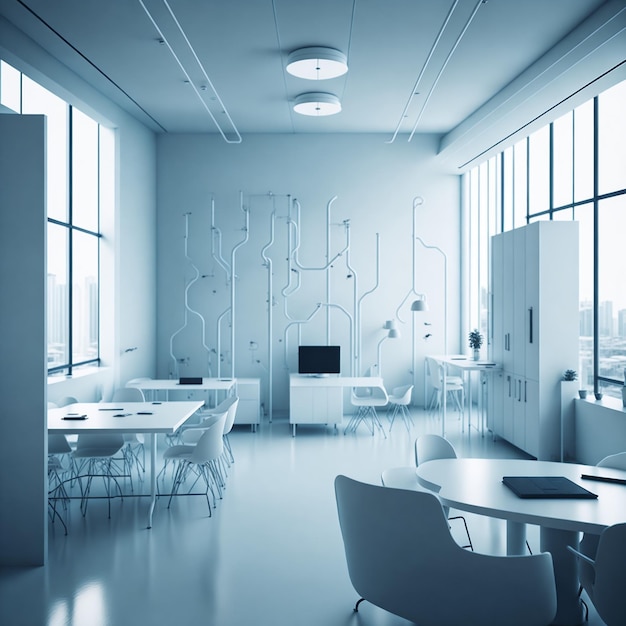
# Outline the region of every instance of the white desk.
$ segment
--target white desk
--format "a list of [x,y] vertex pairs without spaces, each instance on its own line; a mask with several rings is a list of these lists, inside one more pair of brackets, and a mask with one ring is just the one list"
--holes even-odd
[[290,404],[289,419],[294,437],[296,433],[296,425],[300,423],[313,424],[332,424],[337,428],[342,421],[343,415],[343,392],[345,388],[357,387],[382,386],[383,382],[381,377],[358,377],[336,376],[331,375],[319,377],[296,374],[290,374]]
[[[577,594],[578,586],[576,558],[566,549],[567,544],[577,548],[580,530],[597,535],[608,526],[626,521],[626,486],[581,479],[581,473],[622,478],[626,478],[626,472],[608,468],[543,461],[464,458],[435,460],[424,463],[416,469],[417,479],[422,486],[437,492],[443,504],[454,508],[507,520],[507,554],[525,554],[525,524],[530,523],[540,525],[541,550],[552,552],[557,589],[557,615],[553,624],[576,625],[583,622],[582,608]],[[504,475],[535,476],[564,476],[598,495],[598,499],[523,499],[518,497],[501,482]]]
[[[187,401],[183,402],[146,403],[138,402],[108,403],[78,403],[48,410],[48,432],[62,434],[141,433],[149,435],[150,451],[150,492],[151,500],[148,515],[148,528],[152,528],[152,518],[156,500],[156,453],[158,433],[173,433],[192,415],[204,405],[199,401]],[[67,420],[61,419],[70,413],[88,416],[86,420]],[[118,414],[131,413],[123,417],[114,417]],[[139,415],[140,412],[151,413],[146,415]]]
[[236,378],[208,378],[202,378],[202,384],[180,384],[178,379],[150,379],[137,381],[126,386],[139,388],[143,391],[155,392],[155,397],[150,399],[157,399],[159,392],[164,392],[164,400],[169,401],[170,392],[187,393],[195,391],[222,391],[228,396],[236,386],[237,382]]
[[443,404],[442,417],[442,436],[445,436],[446,419],[447,409],[447,398],[446,377],[449,373],[448,369],[452,367],[459,369],[464,379],[464,383],[466,391],[466,402],[468,418],[468,429],[471,428],[472,392],[471,377],[471,372],[480,372],[481,380],[481,392],[479,396],[479,421],[481,434],[484,436],[485,417],[483,403],[482,382],[484,377],[500,370],[502,368],[490,361],[474,360],[466,356],[460,355],[428,355],[442,365],[444,370],[444,375],[442,385]]

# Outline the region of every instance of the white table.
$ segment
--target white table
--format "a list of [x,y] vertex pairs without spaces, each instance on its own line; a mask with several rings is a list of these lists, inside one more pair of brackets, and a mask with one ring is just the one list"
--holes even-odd
[[471,372],[480,372],[481,380],[481,392],[479,396],[479,403],[478,407],[479,413],[480,431],[484,437],[484,431],[485,419],[483,403],[482,382],[484,376],[491,375],[502,368],[496,364],[489,361],[474,360],[464,355],[428,355],[443,366],[444,374],[442,384],[443,405],[442,414],[442,436],[445,436],[447,405],[447,399],[446,376],[449,375],[449,367],[458,368],[465,381],[466,395],[466,402],[468,417],[468,430],[472,426],[471,422],[472,398]]
[[[204,405],[201,401],[183,401],[181,402],[124,402],[78,403],[48,410],[48,432],[60,434],[141,433],[149,435],[150,455],[150,492],[151,500],[148,515],[148,528],[152,528],[152,520],[156,499],[156,467],[157,433],[172,434],[192,415]],[[86,420],[64,420],[63,417],[71,413],[88,416]],[[115,417],[121,414],[130,414],[123,417]],[[150,413],[142,415],[138,413]]]
[[143,391],[158,392],[165,392],[165,400],[169,400],[169,396],[170,392],[215,391],[215,392],[222,391],[227,395],[236,387],[237,382],[237,378],[214,378],[204,377],[201,384],[181,384],[178,379],[150,379],[142,380],[130,383],[126,386],[139,388]]
[[[552,552],[557,589],[557,613],[554,624],[571,625],[581,624],[583,620],[582,609],[578,595],[577,560],[567,549],[567,544],[577,548],[581,531],[599,535],[605,527],[626,521],[626,486],[581,479],[581,473],[626,479],[626,472],[618,470],[593,466],[542,461],[497,459],[435,459],[421,465],[416,469],[417,479],[422,486],[437,492],[443,504],[458,509],[507,520],[507,554],[525,554],[525,524],[540,525],[541,550]],[[511,476],[564,476],[600,496],[596,499],[524,499],[518,497],[501,482],[504,475]]]
[[290,374],[290,404],[289,419],[294,437],[296,432],[296,424],[300,423],[315,424],[334,424],[335,428],[343,421],[343,392],[344,388],[379,386],[383,386],[383,381],[381,377],[359,377],[337,376],[311,376],[296,374]]

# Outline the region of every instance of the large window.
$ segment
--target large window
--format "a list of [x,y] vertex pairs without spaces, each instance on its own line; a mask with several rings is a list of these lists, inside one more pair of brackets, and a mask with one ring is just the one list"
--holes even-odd
[[91,118],[4,62],[0,62],[0,104],[20,114],[46,114],[47,150],[47,304],[48,370],[50,374],[72,374],[75,367],[99,364],[99,222],[101,155],[101,133],[105,131]]
[[[579,374],[583,385],[596,386],[609,395],[620,396],[619,385],[623,384],[626,365],[626,290],[623,277],[623,239],[626,232],[626,165],[626,85],[624,81],[562,116],[466,174],[464,178],[470,225],[474,235],[470,237],[471,293],[482,294],[488,291],[488,275],[474,268],[488,265],[490,236],[539,219],[578,220],[580,227],[579,308],[580,330]],[[470,326],[484,325],[488,312],[488,299],[469,296]],[[486,224],[484,228],[477,228],[476,224]]]

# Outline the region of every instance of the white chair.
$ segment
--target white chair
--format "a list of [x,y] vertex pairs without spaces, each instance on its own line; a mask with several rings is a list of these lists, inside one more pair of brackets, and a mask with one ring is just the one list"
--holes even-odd
[[[426,357],[427,378],[429,383],[433,390],[431,400],[428,407],[431,412],[437,411],[438,412],[443,408],[443,402],[448,400],[443,397],[443,387],[444,367],[435,359],[431,357]],[[446,394],[453,399],[461,417],[463,420],[465,395],[464,386],[462,378],[458,376],[446,375]]]
[[386,437],[384,429],[377,414],[376,407],[385,407],[388,403],[388,395],[383,385],[375,385],[369,386],[352,387],[351,392],[351,404],[358,409],[356,413],[352,416],[343,433],[355,432],[360,423],[365,423],[373,436],[377,428]]
[[[588,533],[583,533],[578,549],[580,553],[592,560],[595,559],[600,539],[600,535],[596,535]],[[622,452],[604,457],[595,465],[598,467],[603,467],[626,470],[626,452]],[[593,584],[594,576],[593,568],[585,559],[581,559],[579,563],[579,573],[580,587],[579,592]]]
[[[65,510],[70,497],[65,488],[66,477],[70,474],[72,467],[71,461],[64,465],[63,461],[68,458],[71,458],[72,449],[65,435],[61,434],[49,433],[48,436],[48,508],[51,520],[54,524],[55,519],[59,519],[64,527],[65,533],[67,536],[67,527],[63,518],[56,507],[59,499],[62,503]],[[56,403],[48,402],[48,408],[53,408],[57,406]]]
[[585,579],[584,588],[603,621],[609,626],[623,626],[626,622],[626,595],[625,591],[626,571],[626,523],[621,523],[605,529],[599,537],[595,558],[591,558],[572,547],[568,549],[578,557],[581,565],[584,564],[589,571],[589,576]]
[[[123,450],[130,472],[135,466],[139,480],[143,480],[143,473],[145,473],[145,438],[143,434],[139,433],[127,433],[123,435],[125,444]],[[112,402],[145,402],[145,397],[143,391],[135,387],[124,387],[115,389],[112,398]]]
[[[115,485],[121,498],[122,491],[117,479],[122,476],[115,464],[115,455],[121,451],[124,445],[123,435],[114,433],[110,434],[79,434],[76,449],[71,453],[76,465],[77,477],[81,491],[81,511],[84,517],[86,513],[93,478],[98,476],[103,478],[108,504],[108,515],[110,519],[111,481]],[[86,484],[83,486],[83,478],[86,478]]]
[[203,429],[209,426],[226,411],[226,416],[223,433],[224,449],[221,458],[223,470],[226,474],[226,467],[234,463],[234,457],[229,439],[229,434],[233,427],[239,402],[239,396],[229,396],[214,408],[208,411],[204,411],[199,413],[201,420],[199,423],[188,426],[185,424],[179,434],[182,438],[182,432],[187,432],[185,438],[187,443],[196,442],[193,440],[194,434],[186,431],[194,431],[196,439],[199,437]]
[[431,493],[396,489],[363,483],[341,475],[334,480],[339,521],[350,580],[360,598],[354,610],[365,600],[385,610],[422,626],[462,625],[467,626],[547,626],[556,614],[556,588],[551,554],[547,553],[524,556],[490,556],[461,549],[452,538],[439,500]]
[[[419,437],[415,440],[415,460],[416,466],[429,460],[453,458],[457,458],[456,452],[452,444],[442,436],[434,434],[426,434]],[[448,520],[462,520],[469,543],[461,547],[468,547],[473,551],[473,546],[466,521],[463,516],[449,516],[449,507],[444,506],[444,511]]]
[[412,393],[414,387],[412,384],[393,388],[391,392],[388,396],[389,408],[391,412],[390,418],[389,431],[391,432],[395,419],[400,416],[408,432],[413,424],[413,421],[408,406],[410,405]]
[[[164,451],[164,461],[174,461],[176,465],[170,497],[168,503],[169,509],[173,497],[179,494],[180,488],[191,475],[196,477],[186,493],[190,494],[192,489],[200,478],[204,480],[206,488],[205,493],[209,510],[209,516],[211,516],[211,505],[208,494],[210,490],[213,498],[213,508],[216,506],[215,490],[221,499],[224,480],[221,474],[218,461],[224,449],[223,434],[227,411],[215,418],[207,428],[199,429],[199,437],[195,445],[188,444],[171,446]],[[195,429],[189,429],[182,434],[183,440],[188,436],[191,440],[196,438]]]

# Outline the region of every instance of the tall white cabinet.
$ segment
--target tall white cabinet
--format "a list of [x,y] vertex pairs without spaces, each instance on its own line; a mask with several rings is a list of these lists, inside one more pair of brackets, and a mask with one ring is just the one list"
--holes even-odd
[[502,366],[502,371],[494,377],[493,395],[489,410],[488,423],[492,431],[521,449],[541,460],[560,460],[560,380],[565,369],[577,369],[579,332],[578,270],[579,266],[578,245],[578,222],[541,221],[492,237],[491,279],[492,283],[492,321],[491,358]]

